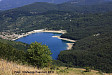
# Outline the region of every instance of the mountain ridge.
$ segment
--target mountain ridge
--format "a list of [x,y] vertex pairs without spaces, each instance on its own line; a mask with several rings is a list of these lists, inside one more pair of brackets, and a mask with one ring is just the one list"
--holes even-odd
[[89,0],[60,0],[62,1],[58,0],[37,0],[39,1],[35,0],[29,0],[31,1],[22,0],[1,0],[0,3],[0,10],[6,10],[15,8],[19,7],[30,4],[37,2],[46,2],[51,3],[60,4],[66,2],[70,2],[74,3],[75,2],[76,3],[77,1],[80,3],[77,3],[82,5],[83,4],[91,4],[89,5],[98,3],[102,2],[100,3],[105,2],[112,1],[112,0],[90,0],[92,1]]
[[30,4],[37,2],[43,2],[54,3],[58,4],[56,3],[62,3],[70,0],[60,0],[62,1],[58,0],[3,0],[1,1],[0,2],[0,9],[2,10],[6,10],[19,7]]

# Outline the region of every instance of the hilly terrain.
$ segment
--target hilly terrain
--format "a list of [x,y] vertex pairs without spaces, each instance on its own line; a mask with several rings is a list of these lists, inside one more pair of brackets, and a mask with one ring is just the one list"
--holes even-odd
[[58,60],[62,61],[63,63],[67,63],[73,65],[75,68],[76,66],[79,67],[88,66],[95,69],[100,70],[104,72],[112,72],[112,64],[111,66],[112,62],[112,44],[111,46],[112,41],[110,40],[112,40],[112,36],[111,31],[110,33],[106,33],[93,35],[89,37],[87,37],[83,39],[77,41],[74,45],[72,50],[68,51],[62,51],[58,57]]
[[19,7],[30,4],[37,2],[46,2],[51,3],[60,4],[65,2],[69,2],[76,5],[90,5],[103,3],[107,2],[112,1],[112,0],[1,0],[0,3],[0,10],[6,10]]
[[[106,34],[103,35],[95,36],[92,36],[81,40],[77,42],[76,47],[72,48],[75,50],[65,51],[60,53],[58,60],[59,59],[57,62],[56,60],[51,63],[54,63],[52,64],[57,66],[49,66],[52,68],[47,67],[42,69],[40,69],[36,68],[30,65],[29,67],[28,63],[25,60],[27,59],[23,56],[25,56],[25,52],[23,51],[21,51],[25,49],[23,49],[23,45],[26,49],[27,48],[26,44],[25,44],[18,42],[11,41],[0,39],[0,70],[1,68],[0,73],[2,75],[13,75],[18,74],[23,75],[29,72],[28,74],[31,75],[32,72],[35,72],[34,75],[39,74],[36,72],[44,72],[49,71],[49,74],[54,75],[73,75],[71,74],[80,75],[103,75],[111,75],[111,73],[104,73],[101,71],[100,70],[98,71],[92,70],[96,68],[96,67],[91,69],[91,68],[88,67],[90,71],[89,72],[85,72],[89,70],[86,67],[82,68],[72,68],[74,67],[71,65],[76,64],[79,64],[83,67],[82,65],[85,64],[83,65],[87,64],[86,66],[90,65],[90,62],[95,63],[95,66],[99,67],[99,65],[101,70],[101,65],[102,67],[105,63],[105,67],[103,69],[104,71],[107,65],[108,67],[106,72],[112,72],[108,70],[110,69],[109,66],[112,66],[108,64],[111,63],[111,58],[109,58],[109,56],[112,56],[107,54],[111,53],[111,50],[108,41],[111,43],[111,36]],[[106,44],[107,45],[105,49],[103,48],[102,48],[105,53],[106,51],[106,55],[102,51],[102,53],[96,50],[95,50],[98,56],[99,56],[98,58],[95,54],[94,51],[97,42],[92,42],[96,40],[98,41],[98,43],[102,44],[102,42],[107,42],[104,44],[103,45],[104,48]],[[73,64],[71,64],[70,64],[68,59],[67,58],[71,58],[71,59],[73,62]],[[88,49],[89,43],[87,42],[89,41],[91,42],[90,47],[90,49]],[[94,56],[94,61],[90,60],[90,56],[92,60]],[[64,63],[61,62],[63,58],[64,58]],[[97,48],[101,48],[99,44],[97,47]],[[86,49],[84,50],[82,52],[82,47]],[[76,57],[74,60],[74,57],[72,59],[72,56],[75,56]],[[46,75],[46,73],[42,73],[40,74]],[[94,50],[89,50],[91,49],[91,46],[93,46],[92,49]],[[82,41],[86,40],[88,41],[84,42]],[[108,48],[110,50],[104,50]],[[50,73],[51,70],[54,73]],[[67,61],[67,64],[64,64],[66,63],[65,61]],[[88,45],[85,45],[86,42]],[[83,56],[80,55],[83,53]],[[88,54],[92,54],[92,56],[90,55]],[[75,61],[73,60],[77,61],[78,62],[74,62]],[[85,59],[82,61],[80,60]],[[102,62],[102,64],[99,63]],[[105,58],[107,58],[108,56],[108,59]],[[71,66],[72,66],[73,67],[69,67]],[[79,47],[80,45],[81,47]],[[87,48],[87,52],[86,50]],[[96,56],[97,58],[96,60]],[[89,62],[88,60],[89,58]],[[59,61],[60,59],[61,61]],[[65,56],[66,54],[66,57]],[[103,62],[104,61],[106,62]],[[82,63],[79,63],[80,62]],[[66,66],[68,67],[65,67]]]
[[[101,74],[106,75],[111,75],[111,73],[104,73],[93,70],[90,71],[92,72],[86,72],[85,73],[86,69],[80,68],[74,68],[60,67],[57,66],[58,69],[53,70],[48,68],[40,69],[35,68],[31,66],[17,64],[13,62],[11,62],[1,59],[0,62],[0,68],[1,70],[2,67],[3,70],[2,71],[0,70],[0,72],[1,75],[13,75],[18,74],[19,75],[23,75],[27,74],[28,75],[32,75],[33,72],[33,75],[40,75],[38,74],[43,75],[48,75],[46,74],[53,75],[74,75],[72,74],[79,75],[85,75],[83,74],[88,75],[103,75]],[[30,73],[27,73],[28,72]]]
[[[99,4],[107,2],[111,2],[112,0],[69,0],[71,1],[67,1],[69,2],[76,5],[92,5]],[[65,3],[66,3],[66,2],[65,1]]]
[[[103,32],[107,32],[111,31],[111,21],[112,17],[111,12],[109,13],[105,13],[108,12],[103,6],[102,9],[104,8],[106,10],[102,10],[102,12],[105,11],[104,13],[100,13],[98,10],[97,11],[97,13],[94,13],[90,14],[89,15],[88,11],[92,12],[91,11],[96,11],[96,10],[93,10],[91,9],[94,9],[96,8],[92,8],[86,12],[88,13],[83,14],[84,9],[79,10],[81,11],[82,12],[78,12],[66,10],[65,11],[63,7],[62,9],[64,10],[60,10],[57,9],[57,5],[48,3],[35,3],[33,4],[19,8],[13,9],[14,10],[9,10],[1,12],[0,17],[0,31],[9,31],[17,33],[21,33],[31,31],[37,29],[43,29],[45,28],[58,30],[61,29],[67,30],[68,34],[62,35],[62,37],[65,37],[70,38],[75,40],[83,38],[88,36],[92,34],[103,33]],[[111,11],[111,7],[112,3],[111,2],[109,8],[108,6],[109,11]],[[43,8],[41,5],[43,5],[44,4]],[[61,9],[62,6],[60,6],[60,9]],[[91,30],[89,33],[88,30]],[[70,7],[71,9],[73,8],[71,7]],[[70,35],[73,34],[72,36]],[[75,35],[78,34],[77,36]],[[78,10],[80,9],[76,9]]]
[[43,2],[56,3],[57,4],[58,3],[62,3],[70,0],[1,0],[0,3],[0,9],[2,10],[6,10],[19,7],[30,4],[37,2]]
[[97,4],[85,5],[75,4],[71,2],[67,2],[60,4],[56,4],[44,2],[37,2],[32,4],[26,5],[22,7],[20,7],[13,9],[5,11],[5,12],[9,13],[7,12],[11,11],[9,12],[13,11],[24,12],[36,13],[40,13],[52,10],[65,11],[79,13],[99,13],[100,11],[100,13],[112,11],[111,7],[112,5],[112,1],[108,2],[106,2],[102,3],[104,2]]
[[11,41],[3,39],[0,38],[0,43],[8,44],[9,45],[16,49],[21,50],[26,52],[26,51],[29,46],[30,45],[20,42]]
[[90,4],[86,5],[88,4],[77,4],[70,2],[65,2],[67,3],[60,4],[58,5],[59,9],[59,10],[70,11],[80,13],[98,13],[99,12],[100,13],[112,11],[111,9],[112,3],[112,2],[100,3],[93,4],[89,5]]
[[[84,68],[85,67],[89,67],[89,69],[94,69],[99,71],[102,72],[112,73],[112,21],[111,23],[112,17],[112,11],[111,6],[112,8],[112,2],[101,3],[88,5],[86,6],[82,4],[81,5],[71,4],[71,2],[67,2],[60,4],[55,4],[43,2],[39,2],[17,8],[0,12],[0,32],[3,33],[7,32],[10,33],[12,32],[16,34],[20,34],[25,33],[29,31],[40,29],[57,30],[65,30],[68,32],[60,37],[65,38],[67,38],[72,39],[77,41],[74,45],[72,49],[68,51],[67,50],[63,51],[59,54],[58,59],[61,63],[57,62],[59,66],[63,62],[65,67],[80,67]],[[36,64],[32,62],[30,57],[28,57],[27,52],[29,45],[19,42],[9,41],[1,39],[0,40],[0,57],[1,57],[9,61],[19,62],[20,63],[25,64],[29,64],[29,62],[34,65]],[[6,36],[4,35],[6,34],[1,34],[2,35]]]

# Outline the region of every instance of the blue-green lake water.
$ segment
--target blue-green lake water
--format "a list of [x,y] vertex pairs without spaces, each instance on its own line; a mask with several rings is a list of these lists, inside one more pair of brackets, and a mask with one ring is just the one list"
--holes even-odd
[[36,41],[40,43],[45,44],[48,46],[52,53],[52,55],[51,55],[53,59],[57,59],[58,55],[59,55],[60,51],[66,50],[67,48],[67,43],[66,45],[67,41],[64,41],[55,37],[51,37],[54,36],[59,36],[62,34],[52,33],[44,32],[40,32],[38,33],[34,33],[24,37],[18,39],[15,41],[25,42],[23,43],[31,44],[31,43]]

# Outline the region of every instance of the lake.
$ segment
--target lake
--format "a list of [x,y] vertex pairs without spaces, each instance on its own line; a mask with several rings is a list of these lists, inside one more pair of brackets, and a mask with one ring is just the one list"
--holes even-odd
[[19,41],[24,43],[31,44],[31,43],[36,41],[40,43],[45,44],[48,46],[52,53],[52,55],[51,55],[53,59],[55,59],[56,60],[60,52],[61,51],[66,50],[68,46],[67,47],[67,43],[66,45],[67,41],[62,40],[55,37],[51,37],[54,36],[59,36],[63,34],[54,33],[46,32],[40,32],[38,33],[34,33],[24,37],[18,39],[15,41]]

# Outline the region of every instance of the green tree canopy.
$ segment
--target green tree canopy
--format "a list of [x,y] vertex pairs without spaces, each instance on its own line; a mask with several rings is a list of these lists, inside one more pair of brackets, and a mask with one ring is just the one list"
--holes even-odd
[[37,68],[42,68],[48,66],[49,62],[50,64],[52,60],[52,57],[50,55],[52,54],[48,47],[49,46],[43,45],[40,44],[42,43],[38,43],[36,42],[31,44],[29,49],[27,50],[28,56],[28,61],[33,65],[39,67]]

